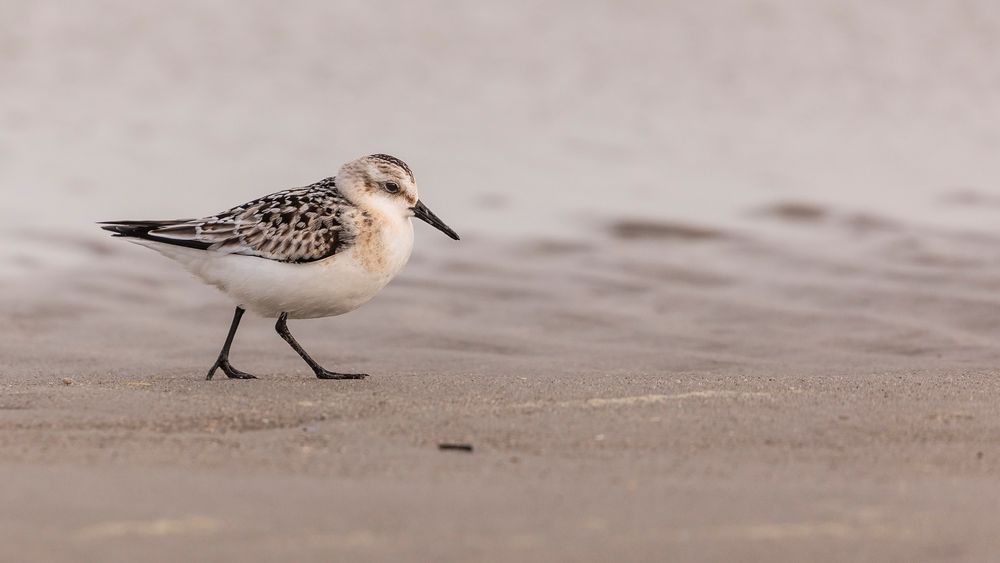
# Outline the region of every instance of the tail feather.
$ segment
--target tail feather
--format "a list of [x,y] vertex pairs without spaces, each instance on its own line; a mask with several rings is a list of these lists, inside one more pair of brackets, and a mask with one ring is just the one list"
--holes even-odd
[[190,218],[181,220],[163,221],[107,221],[98,223],[101,229],[111,232],[114,237],[136,238],[199,249],[207,249],[211,243],[194,240],[184,240],[160,236],[152,231],[163,228],[190,222]]

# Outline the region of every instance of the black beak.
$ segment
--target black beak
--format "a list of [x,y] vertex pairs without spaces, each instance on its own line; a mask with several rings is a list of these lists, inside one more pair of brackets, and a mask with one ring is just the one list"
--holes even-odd
[[426,222],[444,233],[454,240],[460,240],[459,235],[438,218],[425,204],[418,200],[418,202],[411,209],[416,217]]

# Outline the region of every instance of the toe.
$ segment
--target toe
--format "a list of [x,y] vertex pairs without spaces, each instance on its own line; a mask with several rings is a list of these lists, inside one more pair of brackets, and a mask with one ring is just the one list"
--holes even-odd
[[368,376],[367,374],[353,374],[337,373],[325,370],[316,373],[318,379],[324,379],[339,380],[352,379],[362,379]]
[[258,379],[254,375],[231,368],[225,372],[228,378],[235,379]]
[[238,372],[240,373],[228,374],[228,377],[234,379],[257,379],[257,377],[251,374],[246,373],[242,372]]

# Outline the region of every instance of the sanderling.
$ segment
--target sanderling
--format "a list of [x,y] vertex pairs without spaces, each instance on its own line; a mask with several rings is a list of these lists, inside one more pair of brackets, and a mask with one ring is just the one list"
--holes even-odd
[[403,268],[411,253],[414,238],[411,217],[416,216],[456,240],[460,237],[419,200],[413,173],[403,161],[389,155],[375,154],[346,163],[336,175],[302,188],[279,191],[207,218],[166,221],[113,221],[100,223],[102,228],[177,261],[202,280],[233,297],[238,302],[224,346],[205,379],[211,379],[217,368],[233,379],[254,379],[253,375],[235,369],[229,362],[229,350],[246,308],[268,318],[277,318],[276,331],[307,362],[319,379],[360,379],[367,375],[330,372],[314,361],[292,336],[287,327],[287,318],[304,319],[339,315],[353,310],[369,301]]

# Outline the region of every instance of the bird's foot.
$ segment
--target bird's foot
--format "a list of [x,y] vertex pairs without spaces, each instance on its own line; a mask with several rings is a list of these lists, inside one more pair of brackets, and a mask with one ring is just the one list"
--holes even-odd
[[221,359],[215,363],[206,376],[206,380],[211,380],[216,370],[221,369],[229,379],[256,379],[256,376],[236,369],[226,360]]
[[355,374],[345,373],[340,373],[332,372],[321,368],[315,372],[318,379],[323,379],[335,380],[354,379],[363,379],[369,376],[367,374],[359,373]]

